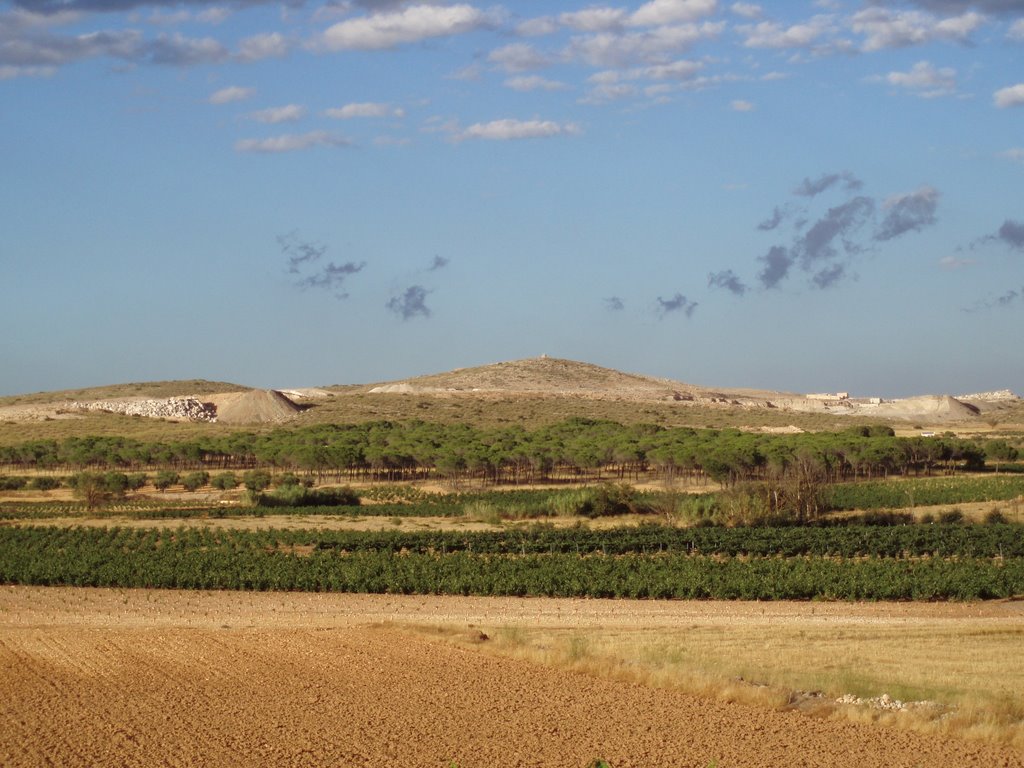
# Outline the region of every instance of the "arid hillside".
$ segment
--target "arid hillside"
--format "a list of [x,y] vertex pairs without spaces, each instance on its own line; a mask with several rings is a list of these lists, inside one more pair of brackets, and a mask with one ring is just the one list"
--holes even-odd
[[517,424],[527,428],[575,417],[609,419],[624,423],[647,422],[665,426],[724,427],[794,431],[841,429],[856,424],[886,423],[904,431],[944,429],[973,433],[1024,429],[1024,401],[1008,390],[962,395],[925,395],[910,398],[852,397],[847,393],[798,394],[752,389],[712,388],[610,369],[588,363],[541,356],[374,384],[268,390],[251,389],[235,384],[200,380],[140,383],[0,398],[0,441],[96,434],[148,435],[163,431],[169,439],[199,432],[276,426],[414,419],[439,422],[458,421],[489,426]]

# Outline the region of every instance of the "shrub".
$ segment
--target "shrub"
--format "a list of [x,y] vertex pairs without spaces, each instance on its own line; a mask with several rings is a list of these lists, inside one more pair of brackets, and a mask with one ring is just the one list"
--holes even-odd
[[254,500],[259,507],[294,507],[315,506],[319,507],[356,506],[360,505],[360,498],[354,490],[348,487],[334,488],[313,490],[299,485],[289,485],[276,488],[273,493],[267,494],[259,493]]
[[[914,516],[910,513],[879,511],[867,511],[860,516],[860,521],[862,525],[879,526],[905,525],[914,523]],[[931,520],[925,521],[923,515],[922,522],[931,522]]]
[[275,483],[276,487],[293,487],[302,486],[307,488],[312,487],[313,483],[311,479],[298,477],[295,473],[287,472],[276,478]]
[[214,488],[222,491],[231,490],[235,488],[239,485],[239,481],[236,475],[232,472],[223,472],[212,477],[211,484]]
[[112,471],[106,473],[102,476],[104,485],[111,495],[118,498],[123,497],[130,484],[130,480],[127,474]]
[[135,473],[128,476],[128,490],[137,491],[144,487],[148,481],[148,476],[144,473]]
[[210,477],[209,473],[202,471],[187,474],[181,481],[184,488],[188,491],[195,491],[204,486],[209,482]]
[[242,477],[242,482],[248,491],[253,494],[257,494],[268,488],[271,484],[272,478],[270,474],[263,470],[251,470],[244,473]]
[[162,470],[157,473],[153,481],[154,487],[160,491],[164,491],[171,486],[179,482],[180,477],[177,472],[166,470]]
[[938,522],[944,524],[954,524],[963,522],[964,516],[961,510],[956,508],[953,508],[940,513],[938,517]]
[[999,508],[994,508],[985,514],[984,521],[987,524],[1003,524],[1008,522],[1007,518]]
[[626,484],[615,484],[607,483],[597,488],[589,502],[589,509],[580,512],[588,517],[618,516],[633,513],[639,511],[636,491],[630,486]]
[[0,476],[0,490],[4,491],[21,490],[26,486],[28,482],[26,478],[17,476]]
[[83,501],[86,505],[90,509],[106,504],[114,498],[119,498],[123,496],[128,483],[127,475],[115,472],[102,473],[92,472],[83,472],[74,476],[70,482],[75,496]]
[[34,478],[28,483],[28,487],[33,490],[46,491],[55,489],[61,487],[62,483],[59,478],[42,476]]

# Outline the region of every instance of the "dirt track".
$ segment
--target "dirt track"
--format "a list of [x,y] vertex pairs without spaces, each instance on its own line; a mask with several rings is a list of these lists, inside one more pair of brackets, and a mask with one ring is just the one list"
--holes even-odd
[[[405,632],[381,619],[463,622],[508,615],[540,615],[543,621],[614,622],[619,611],[650,612],[658,622],[684,622],[716,604],[617,604],[601,601],[495,601],[374,596],[207,593],[15,588],[0,587],[0,764],[7,766],[450,766],[560,766],[581,768],[598,756],[615,766],[771,766],[1024,766],[1021,753],[865,725],[823,720],[593,678],[491,656]],[[894,606],[909,619],[948,610],[945,606]],[[762,606],[729,606],[726,612],[763,616]],[[781,620],[797,609],[783,604],[769,608]],[[861,613],[869,623],[875,606],[845,606]],[[1002,608],[980,606],[998,621]]]

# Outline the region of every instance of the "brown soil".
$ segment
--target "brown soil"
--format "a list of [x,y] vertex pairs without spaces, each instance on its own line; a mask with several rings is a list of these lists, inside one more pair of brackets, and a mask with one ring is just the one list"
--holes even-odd
[[[301,595],[56,589],[0,587],[0,763],[6,766],[282,765],[287,766],[560,766],[581,768],[601,756],[615,766],[852,766],[1024,766],[1024,755],[1014,751],[864,724],[814,719],[793,711],[775,711],[590,677],[490,655],[409,632],[382,620],[463,625],[513,621],[593,624],[682,623],[719,612],[727,620],[763,620],[765,609],[780,621],[811,608],[794,604],[647,603],[339,595]],[[896,613],[907,618],[982,612],[993,617],[1020,612],[1010,604],[974,606],[813,606],[824,621],[832,611],[871,618]]]

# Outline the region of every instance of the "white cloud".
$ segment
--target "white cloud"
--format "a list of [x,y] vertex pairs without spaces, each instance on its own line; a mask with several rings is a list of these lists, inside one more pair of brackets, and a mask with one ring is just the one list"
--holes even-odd
[[1014,107],[1024,105],[1024,83],[1020,83],[1015,85],[1003,88],[994,93],[993,98],[995,105],[1000,108]]
[[597,105],[633,96],[638,92],[637,86],[627,83],[598,83],[588,91],[586,96],[578,101],[583,104]]
[[534,75],[535,76],[522,76],[510,78],[504,81],[505,86],[514,90],[522,92],[534,91],[538,90],[549,91],[565,90],[569,87],[564,83],[557,81],[547,79],[543,77]]
[[226,7],[214,6],[198,13],[195,18],[201,22],[214,25],[220,24],[230,16],[231,12]]
[[49,77],[56,73],[57,69],[55,67],[43,66],[26,66],[0,65],[0,81],[5,80],[14,79],[20,77]]
[[730,5],[730,10],[735,14],[744,18],[753,19],[761,17],[763,13],[761,6],[751,3],[741,2],[737,2]]
[[550,35],[558,31],[559,27],[558,22],[552,17],[546,16],[527,20],[517,25],[515,30],[518,35],[526,37],[533,37]]
[[365,50],[384,49],[432,38],[462,34],[476,29],[488,22],[488,15],[470,5],[459,4],[448,6],[420,5],[410,6],[395,12],[374,14],[343,21],[329,27],[322,35],[322,46],[329,50]]
[[209,103],[218,105],[242,101],[252,97],[256,93],[256,89],[249,87],[230,86],[219,90],[210,95],[207,100]]
[[621,67],[639,63],[663,63],[699,41],[717,36],[725,27],[724,22],[707,22],[699,25],[691,24],[659,27],[644,31],[621,34],[606,33],[574,38],[570,41],[569,54],[572,58],[581,59],[592,66],[603,67]]
[[621,28],[628,16],[626,9],[603,7],[591,7],[579,11],[563,13],[558,16],[558,20],[561,25],[578,31],[591,32],[601,32]]
[[1010,27],[1007,33],[1007,37],[1012,40],[1019,41],[1024,41],[1024,17],[1015,21]]
[[332,108],[325,111],[326,115],[336,119],[404,117],[405,113],[402,108],[395,107],[387,103],[370,102],[348,103],[340,108]]
[[289,44],[284,35],[275,32],[255,35],[244,39],[239,43],[238,58],[243,61],[256,61],[271,58],[280,58],[285,56],[289,49]]
[[807,22],[786,27],[778,23],[766,21],[753,25],[741,25],[737,27],[738,31],[746,36],[743,45],[749,48],[784,49],[791,48],[806,48],[811,46],[820,38],[834,29],[830,16],[816,16]]
[[754,110],[755,108],[754,104],[745,100],[733,100],[730,105],[731,109],[738,112],[749,112]]
[[665,64],[660,64],[629,71],[639,78],[644,78],[660,80],[668,79],[677,80],[686,80],[692,77],[704,67],[702,63],[689,60],[678,60]]
[[170,26],[179,25],[190,20],[191,15],[187,10],[167,11],[163,11],[159,9],[154,9],[146,19],[147,23],[158,26]]
[[865,36],[863,50],[869,51],[917,45],[935,41],[967,42],[971,34],[985,22],[985,17],[975,12],[968,12],[961,15],[941,19],[929,13],[918,11],[900,11],[877,7],[870,7],[854,14],[851,26],[854,32]]
[[884,77],[885,81],[892,85],[910,90],[923,98],[932,98],[955,93],[957,85],[955,69],[949,68],[936,69],[929,61],[919,61],[907,72],[890,72]]
[[172,36],[160,35],[152,41],[148,41],[127,57],[132,61],[174,66],[188,66],[218,62],[227,57],[227,50],[214,38],[189,38],[177,34]]
[[232,14],[226,7],[215,6],[194,14],[184,9],[166,11],[159,8],[153,9],[145,19],[147,23],[160,26],[174,26],[194,21],[202,24],[218,25],[227,19]]
[[250,113],[247,117],[260,123],[275,124],[285,122],[293,122],[301,119],[306,115],[306,111],[305,107],[299,105],[292,104],[284,106],[269,108]]
[[479,81],[485,69],[478,62],[474,62],[453,72],[446,76],[447,79],[463,81]]
[[580,133],[579,127],[574,123],[562,123],[538,120],[523,121],[515,119],[502,119],[484,123],[478,123],[471,125],[457,135],[460,139],[510,140],[532,138],[542,138],[567,135],[574,135]]
[[696,75],[703,67],[702,63],[689,60],[679,60],[669,63],[619,70],[607,70],[595,73],[588,78],[588,82],[599,84],[608,84],[615,83],[625,80],[640,80],[644,79],[659,80],[687,80]]
[[998,154],[999,156],[1012,161],[1024,164],[1024,148],[1012,148]]
[[944,270],[950,271],[960,269],[971,265],[975,263],[975,259],[963,259],[952,256],[946,256],[939,260],[939,266]]
[[488,56],[488,60],[510,73],[522,72],[547,67],[552,63],[550,58],[528,43],[512,43],[492,51]]
[[[678,60],[670,63],[624,69],[603,70],[590,76],[587,81],[591,86],[586,96],[579,102],[585,104],[602,104],[636,95],[641,92],[649,98],[661,100],[674,91],[699,88],[710,84],[710,80],[701,79],[698,75],[704,67],[704,63],[687,60]],[[644,80],[662,81],[639,89],[630,82]]]
[[285,134],[275,137],[260,139],[242,139],[235,143],[235,151],[270,154],[302,150],[318,146],[330,146],[337,147],[350,146],[351,142],[345,138],[322,131],[315,131],[303,134]]
[[630,24],[637,26],[658,26],[690,22],[711,14],[716,10],[717,4],[716,0],[651,0],[639,8],[629,18]]

